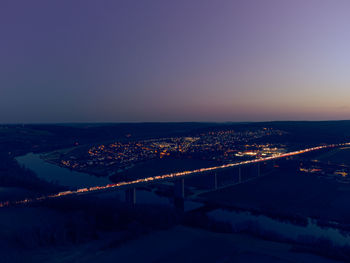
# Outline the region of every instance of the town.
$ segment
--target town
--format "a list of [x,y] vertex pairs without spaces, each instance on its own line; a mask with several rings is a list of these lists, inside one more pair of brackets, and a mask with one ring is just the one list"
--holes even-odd
[[62,155],[56,155],[57,160],[49,157],[46,158],[61,166],[80,171],[97,174],[102,176],[111,175],[122,172],[138,164],[153,160],[169,158],[178,159],[193,159],[209,161],[214,161],[219,164],[229,163],[235,161],[246,160],[271,156],[284,153],[287,149],[285,144],[269,143],[267,139],[271,136],[282,136],[287,133],[280,130],[269,128],[263,128],[255,130],[249,130],[236,132],[232,129],[228,130],[212,131],[198,134],[194,136],[163,138],[150,139],[137,141],[121,142],[115,142],[105,145],[103,144],[94,146],[85,151],[80,154],[75,150]]

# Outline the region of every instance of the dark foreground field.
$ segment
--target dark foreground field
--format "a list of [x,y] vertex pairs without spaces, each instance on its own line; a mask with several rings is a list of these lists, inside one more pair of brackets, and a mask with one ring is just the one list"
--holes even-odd
[[199,229],[195,229],[181,226],[177,226],[165,231],[154,232],[137,240],[133,240],[122,246],[114,248],[103,248],[105,245],[99,241],[86,245],[84,245],[64,251],[54,251],[55,259],[52,261],[52,251],[44,251],[33,256],[40,261],[50,259],[46,262],[80,262],[84,263],[103,262],[138,262],[153,263],[157,262],[168,263],[174,263],[181,262],[185,263],[200,262],[204,263],[219,262],[248,262],[271,263],[291,263],[304,262],[333,263],[340,262],[334,260],[306,253],[296,253],[291,250],[293,246],[286,244],[278,243],[254,238],[247,235],[215,233]]
[[328,162],[336,164],[341,164],[349,166],[350,164],[350,147],[343,147],[345,148],[341,148],[335,149],[326,153],[316,156],[317,160],[324,162]]
[[332,178],[327,178],[314,175],[309,175],[280,170],[276,170],[271,174],[262,177],[252,181],[220,190],[215,192],[207,193],[200,196],[200,199],[212,204],[230,207],[239,208],[272,214],[309,217],[330,221],[335,221],[347,224],[350,222],[350,211],[347,206],[350,202],[350,185],[338,182]]
[[[165,227],[157,227],[151,231],[141,231],[144,224],[132,223],[128,227],[129,234],[125,231],[118,231],[118,226],[108,230],[100,228],[93,239],[88,237],[83,232],[90,232],[91,222],[87,224],[87,218],[83,216],[79,218],[75,215],[70,213],[68,218],[60,211],[44,208],[27,208],[19,211],[20,208],[3,210],[2,230],[0,232],[0,246],[1,262],[8,263],[23,263],[46,262],[50,263],[67,262],[91,263],[100,262],[128,262],[167,263],[184,262],[188,263],[197,262],[207,263],[216,262],[248,262],[271,263],[293,263],[304,262],[335,263],[339,261],[304,252],[297,252],[293,250],[293,245],[260,239],[249,235],[230,233],[220,233],[179,225],[169,225]],[[61,232],[67,232],[63,237]],[[75,227],[71,225],[73,219]],[[75,236],[75,240],[68,240]],[[52,241],[56,245],[49,245]],[[103,222],[106,226],[106,217]]]

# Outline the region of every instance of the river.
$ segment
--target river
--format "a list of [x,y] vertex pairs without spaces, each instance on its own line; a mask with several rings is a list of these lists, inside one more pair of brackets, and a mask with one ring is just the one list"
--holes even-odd
[[66,186],[72,189],[82,188],[86,187],[107,185],[112,182],[106,177],[99,177],[92,175],[84,173],[73,171],[67,168],[61,167],[47,162],[40,158],[40,154],[29,153],[25,155],[16,158],[19,164],[35,172],[38,177],[46,181],[51,182],[55,182],[61,185]]
[[[312,236],[316,238],[326,238],[332,241],[333,243],[341,246],[346,245],[350,245],[350,236],[346,233],[334,228],[326,227],[319,227],[313,220],[309,219],[307,226],[302,226],[284,222],[261,215],[256,215],[249,212],[243,212],[231,211],[223,209],[217,209],[208,213],[208,216],[217,220],[228,222],[234,227],[240,225],[250,222],[262,229],[268,231],[272,231],[290,239],[296,240],[301,236]],[[61,185],[69,187],[73,189],[109,184],[110,180],[106,177],[98,177],[84,173],[78,172],[46,162],[37,154],[30,153],[16,158],[19,163],[29,169],[35,172],[40,178],[50,182],[56,182]],[[172,204],[172,199],[158,195],[151,191],[137,190],[137,203],[150,203],[168,205]],[[203,205],[200,203],[185,201],[185,211],[189,211]],[[118,195],[123,198],[121,191]]]
[[330,240],[334,244],[340,246],[350,246],[350,237],[348,233],[332,227],[321,227],[317,225],[316,221],[309,218],[306,226],[303,226],[285,222],[262,215],[256,215],[246,211],[238,211],[222,209],[216,209],[207,213],[209,217],[219,221],[229,223],[234,229],[254,225],[260,232],[264,232],[268,231],[272,233],[275,233],[286,238],[296,241],[300,238],[308,236],[318,239],[322,238]]

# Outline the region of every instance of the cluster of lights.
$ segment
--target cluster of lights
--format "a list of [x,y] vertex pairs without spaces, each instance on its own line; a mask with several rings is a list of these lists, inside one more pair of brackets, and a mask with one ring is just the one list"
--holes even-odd
[[270,157],[260,158],[252,160],[245,161],[206,168],[202,168],[194,170],[178,172],[169,174],[161,175],[138,179],[130,181],[126,181],[113,184],[109,184],[104,186],[97,186],[69,191],[60,192],[55,194],[29,199],[19,200],[21,201],[10,202],[8,201],[0,203],[0,207],[4,207],[12,205],[16,205],[30,203],[43,200],[56,198],[64,196],[72,195],[90,192],[94,192],[108,189],[117,188],[128,186],[135,186],[139,184],[168,179],[180,177],[187,176],[191,174],[195,174],[228,168],[238,166],[267,161],[275,159],[288,157],[298,155],[309,152],[320,150],[322,149],[346,146],[350,145],[350,143],[344,143],[342,144],[335,144],[319,146],[297,151],[281,154],[276,154]]

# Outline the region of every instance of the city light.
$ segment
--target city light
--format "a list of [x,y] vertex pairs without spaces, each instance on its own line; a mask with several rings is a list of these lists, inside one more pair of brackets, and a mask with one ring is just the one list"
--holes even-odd
[[93,192],[102,191],[107,189],[120,188],[128,186],[131,187],[135,187],[140,184],[152,182],[153,183],[159,181],[181,177],[196,174],[218,170],[228,168],[268,161],[275,159],[283,158],[302,154],[323,149],[346,146],[350,145],[350,143],[345,143],[341,144],[335,144],[319,146],[291,152],[282,154],[276,154],[270,157],[254,159],[235,163],[231,163],[223,165],[186,171],[171,173],[168,174],[149,177],[137,179],[136,180],[119,182],[114,184],[110,184],[103,186],[97,186],[69,191],[60,192],[55,194],[33,198],[32,199],[28,198],[23,200],[11,202],[7,201],[0,203],[0,207],[4,207],[12,205],[17,205],[29,203],[66,196],[79,194]]

